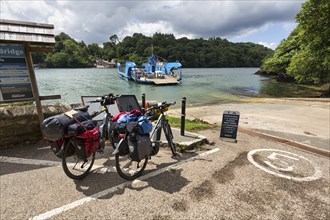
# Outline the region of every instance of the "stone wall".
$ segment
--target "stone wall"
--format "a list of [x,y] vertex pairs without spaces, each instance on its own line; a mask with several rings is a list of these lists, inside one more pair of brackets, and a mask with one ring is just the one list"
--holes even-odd
[[[36,106],[32,105],[26,106],[10,106],[0,107],[0,147],[2,147],[19,144],[36,142],[42,140],[42,136],[41,132],[37,113]],[[43,111],[45,119],[50,116],[62,113],[68,111],[77,106],[77,105],[52,105],[48,106],[43,106]]]

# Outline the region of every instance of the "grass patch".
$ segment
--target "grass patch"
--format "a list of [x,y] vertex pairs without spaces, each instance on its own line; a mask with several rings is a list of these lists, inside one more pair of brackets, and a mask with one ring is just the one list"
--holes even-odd
[[[203,130],[208,129],[213,127],[214,126],[204,121],[197,119],[192,120],[186,119],[185,122],[185,130],[188,131],[192,131]],[[181,118],[169,116],[167,116],[168,119],[171,126],[172,127],[176,127],[180,128],[181,126]]]

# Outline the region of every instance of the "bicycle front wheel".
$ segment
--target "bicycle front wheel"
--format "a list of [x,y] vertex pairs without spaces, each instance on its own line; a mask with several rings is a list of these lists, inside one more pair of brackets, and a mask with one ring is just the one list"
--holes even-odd
[[148,160],[148,156],[145,157],[145,158],[138,162],[137,161],[133,161],[129,155],[130,154],[127,154],[123,156],[121,156],[119,152],[115,155],[116,167],[117,171],[120,177],[121,177],[126,180],[133,180],[140,176],[142,176],[141,175],[146,167]]
[[168,142],[168,146],[169,146],[172,152],[172,155],[175,156],[177,155],[176,150],[175,144],[173,142],[173,136],[170,124],[169,125],[168,121],[164,121],[163,124],[163,128],[167,142]]
[[69,178],[74,179],[81,179],[85,177],[90,171],[94,163],[95,157],[95,151],[89,158],[85,159],[84,159],[80,156],[75,147],[71,142],[70,140],[65,144],[64,148],[64,152],[62,158],[62,163],[63,169],[65,173]]

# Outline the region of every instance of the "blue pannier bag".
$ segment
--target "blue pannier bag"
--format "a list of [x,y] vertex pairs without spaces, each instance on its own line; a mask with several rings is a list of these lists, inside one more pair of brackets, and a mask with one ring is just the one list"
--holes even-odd
[[149,134],[152,130],[152,123],[148,120],[146,116],[140,116],[137,118],[137,122],[138,122],[140,128],[139,131],[140,134]]
[[121,116],[120,117],[117,121],[117,123],[125,123],[129,122],[136,121],[137,117],[136,115],[132,114],[125,114]]

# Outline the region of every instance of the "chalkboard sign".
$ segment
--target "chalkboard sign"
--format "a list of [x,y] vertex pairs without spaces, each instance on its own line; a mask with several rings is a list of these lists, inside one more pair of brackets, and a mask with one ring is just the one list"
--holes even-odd
[[238,125],[239,121],[240,113],[237,111],[224,111],[222,121],[220,136],[220,139],[226,141],[233,142],[237,142],[236,138],[237,136]]

